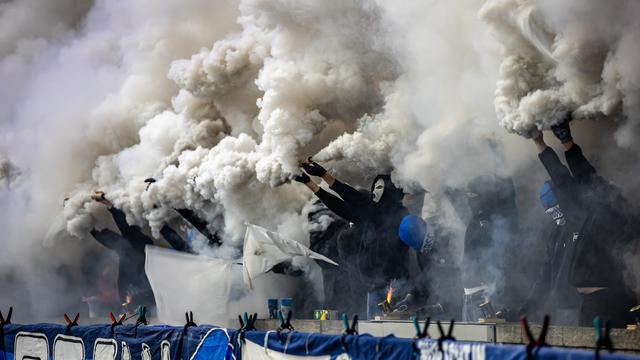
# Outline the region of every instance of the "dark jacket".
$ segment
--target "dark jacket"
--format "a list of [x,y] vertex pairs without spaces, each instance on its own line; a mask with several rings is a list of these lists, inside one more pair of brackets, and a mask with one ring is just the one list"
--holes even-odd
[[123,211],[112,206],[109,210],[122,236],[110,230],[92,230],[91,233],[94,238],[104,246],[113,251],[119,256],[118,286],[121,297],[126,295],[128,292],[132,294],[135,302],[139,304],[153,304],[153,295],[147,278],[145,272],[145,246],[153,244],[152,240],[142,232],[138,226],[130,226],[126,220],[126,216]]
[[576,308],[579,304],[579,298],[576,289],[569,284],[568,275],[575,244],[573,235],[575,227],[570,218],[564,225],[558,226],[554,222],[550,222],[545,226],[542,237],[545,241],[545,258],[537,278],[525,303],[525,309],[532,311],[535,310],[543,310],[545,304],[551,309],[559,308],[564,309]]
[[145,256],[144,251],[140,251],[136,249],[124,238],[118,234],[108,229],[102,230],[91,230],[91,235],[102,245],[116,253],[118,257],[118,274],[117,283],[120,296],[123,297],[132,289],[138,290],[139,289],[151,289],[145,274]]
[[471,288],[486,284],[495,283],[498,287],[504,286],[506,280],[502,278],[505,274],[505,260],[508,256],[509,249],[514,246],[515,236],[517,232],[517,213],[515,205],[515,194],[511,180],[498,178],[491,176],[483,176],[472,179],[468,186],[468,191],[475,193],[475,197],[468,199],[471,210],[471,217],[465,233],[463,261],[463,284],[465,288]]
[[[339,236],[341,232],[349,229],[349,225],[346,221],[335,214],[325,206],[318,200],[316,205],[318,208],[308,214],[309,223],[313,225],[310,231],[310,249],[324,255],[337,262],[341,266],[335,266],[322,261],[315,261],[322,269],[324,293],[324,302],[321,308],[338,309],[344,309],[344,311],[352,311],[356,306],[351,303],[353,299],[349,296],[350,292],[349,285],[349,276],[344,267],[338,251],[337,242]],[[319,225],[328,222],[326,227]]]
[[380,175],[372,182],[372,189],[376,181],[381,178],[385,181],[385,189],[379,203],[374,202],[370,193],[360,192],[348,185],[336,180],[331,187],[340,197],[339,198],[321,189],[316,194],[321,201],[332,211],[346,220],[354,224],[350,229],[341,233],[338,239],[338,251],[345,267],[351,270],[350,275],[360,279],[359,283],[371,290],[386,287],[391,279],[404,279],[408,278],[407,257],[408,249],[397,236],[398,227],[402,219],[408,212],[401,202],[403,192],[394,186],[389,175]]
[[626,201],[617,189],[597,174],[595,169],[584,156],[579,145],[573,145],[565,154],[569,170],[562,164],[553,150],[548,148],[538,155],[550,176],[554,186],[558,191],[558,202],[572,228],[570,232],[564,235],[571,238],[574,243],[573,253],[568,255],[568,276],[570,284],[576,287],[605,287],[624,288],[621,265],[622,260],[617,250],[630,241],[629,224]]

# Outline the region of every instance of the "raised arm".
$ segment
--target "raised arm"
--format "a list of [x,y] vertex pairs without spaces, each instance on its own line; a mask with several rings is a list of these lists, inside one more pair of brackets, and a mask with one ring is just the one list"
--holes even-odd
[[555,187],[563,193],[568,194],[575,192],[576,181],[572,176],[568,168],[564,166],[555,152],[545,144],[542,133],[541,134],[533,139],[539,152],[538,157],[547,171]]
[[365,196],[354,188],[346,184],[339,181],[330,173],[324,168],[310,158],[306,162],[302,164],[303,169],[310,175],[322,177],[322,178],[329,186],[335,192],[348,204],[355,203],[359,201],[362,201]]
[[106,248],[116,252],[118,254],[126,254],[128,247],[128,242],[122,237],[118,234],[112,231],[107,229],[99,230],[90,230],[90,233],[95,239],[97,241]]
[[219,237],[216,233],[212,233],[208,228],[208,223],[204,220],[197,216],[192,210],[188,209],[175,209],[184,219],[192,225],[202,234],[207,237],[210,243],[221,244],[221,241]]
[[348,205],[341,199],[333,195],[321,188],[314,182],[310,178],[307,174],[303,173],[301,175],[297,175],[294,179],[298,182],[305,184],[323,203],[329,209],[337,215],[348,221],[352,221],[352,214]]
[[565,157],[570,170],[574,177],[579,183],[586,184],[590,184],[597,175],[597,171],[584,156],[582,150],[578,145],[574,143],[571,132],[569,123],[570,119],[569,117],[566,121],[558,125],[551,127],[554,134],[561,142],[565,150]]

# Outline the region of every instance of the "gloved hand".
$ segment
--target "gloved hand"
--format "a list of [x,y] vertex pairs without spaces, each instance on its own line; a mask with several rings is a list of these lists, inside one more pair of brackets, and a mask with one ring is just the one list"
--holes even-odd
[[305,184],[311,181],[310,177],[305,173],[303,171],[300,175],[296,175],[294,178],[295,181]]
[[557,125],[551,127],[551,129],[554,134],[563,144],[573,140],[571,134],[569,123],[571,119],[570,112],[563,122]]
[[317,163],[310,158],[309,157],[307,162],[302,164],[304,170],[309,174],[313,176],[316,176],[321,177],[326,174],[327,170]]

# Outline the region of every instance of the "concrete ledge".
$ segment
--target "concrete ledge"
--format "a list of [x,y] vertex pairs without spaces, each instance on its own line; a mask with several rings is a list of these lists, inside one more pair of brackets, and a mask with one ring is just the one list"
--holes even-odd
[[[577,348],[594,348],[596,340],[595,330],[592,328],[574,327],[550,326],[547,336],[547,341],[550,345],[557,346]],[[622,351],[627,351],[640,352],[640,331],[636,330],[616,329],[611,329],[611,336],[615,349]],[[500,343],[521,344],[525,342],[525,336],[519,324],[500,324],[496,326],[496,342]],[[541,330],[541,325],[531,325],[533,336],[538,336]]]
[[[469,341],[514,344],[525,344],[525,337],[519,324],[511,323],[501,324],[456,323],[453,335],[460,340]],[[550,326],[547,336],[547,343],[554,346],[591,349],[595,348],[595,333],[594,328]],[[391,334],[401,337],[411,338],[415,332],[413,325],[410,321],[363,321],[358,325],[361,330],[376,336],[385,336]],[[640,353],[640,330],[612,329],[611,335],[616,351]],[[331,334],[340,334],[343,330],[342,322],[338,320],[319,321],[315,320],[293,320],[292,324],[297,331]],[[258,320],[256,326],[260,331],[275,330],[278,324],[276,320]],[[541,330],[541,325],[531,325],[532,334],[537,337]],[[429,327],[430,334],[435,337],[439,336],[435,323]],[[448,331],[448,326],[444,325],[444,330]]]

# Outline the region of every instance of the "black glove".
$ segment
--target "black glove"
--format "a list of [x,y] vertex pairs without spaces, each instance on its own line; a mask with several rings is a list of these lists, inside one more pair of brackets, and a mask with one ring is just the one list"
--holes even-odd
[[305,173],[303,171],[300,175],[296,175],[294,178],[295,181],[305,184],[311,181],[310,177]]
[[327,170],[317,163],[313,161],[309,158],[307,163],[302,164],[304,170],[309,174],[313,176],[316,176],[321,177],[326,174]]
[[554,134],[563,144],[573,140],[571,135],[571,131],[569,125],[569,121],[572,119],[569,113],[563,122],[557,125],[551,127],[551,129]]

